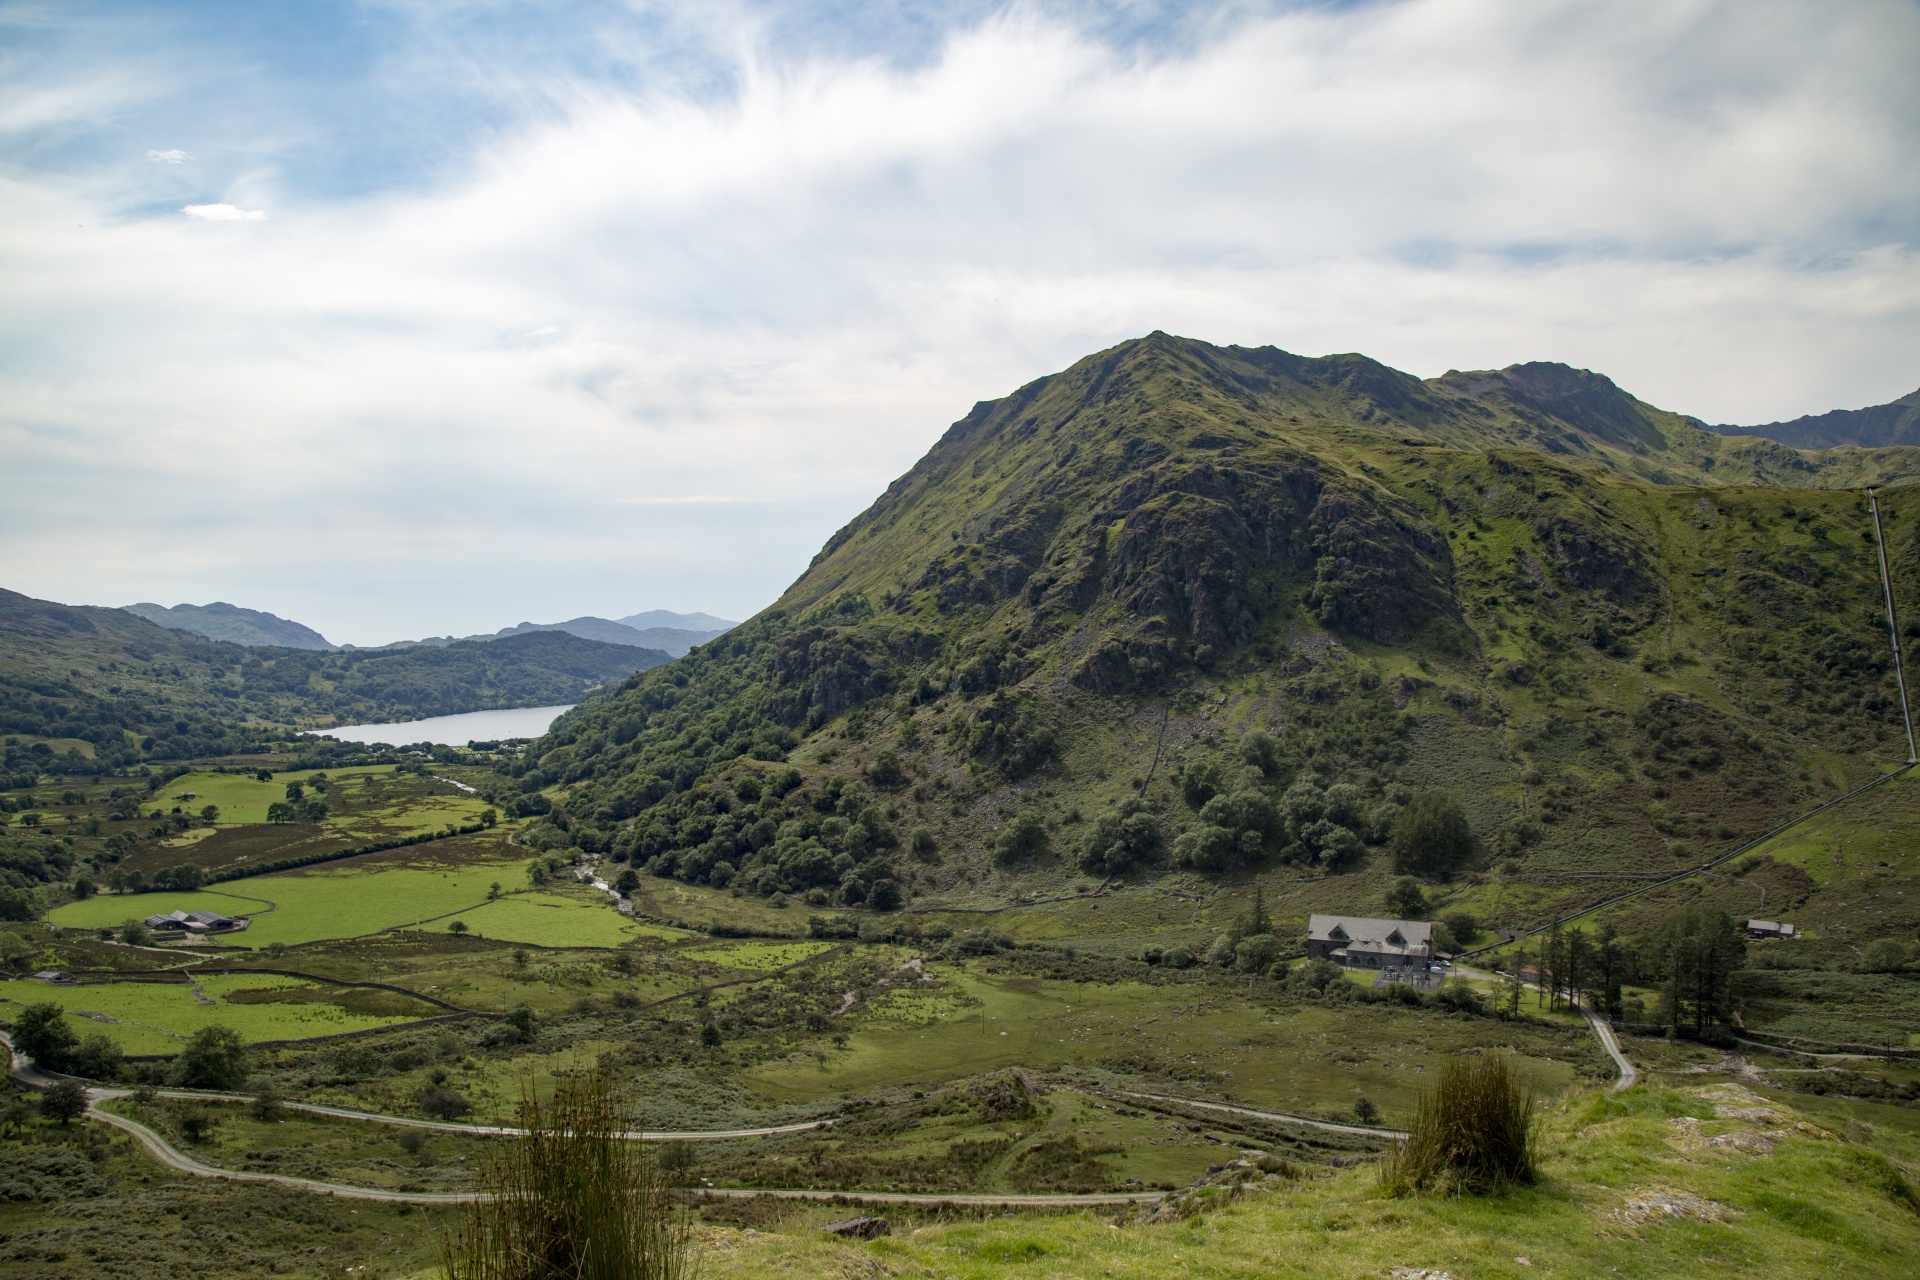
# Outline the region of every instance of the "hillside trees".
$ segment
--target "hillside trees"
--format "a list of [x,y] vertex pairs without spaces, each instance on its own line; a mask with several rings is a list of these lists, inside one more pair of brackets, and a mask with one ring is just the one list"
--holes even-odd
[[1456,800],[1442,793],[1428,792],[1413,797],[1394,822],[1388,848],[1396,872],[1403,875],[1442,878],[1465,866],[1474,854],[1474,838],[1464,812]]

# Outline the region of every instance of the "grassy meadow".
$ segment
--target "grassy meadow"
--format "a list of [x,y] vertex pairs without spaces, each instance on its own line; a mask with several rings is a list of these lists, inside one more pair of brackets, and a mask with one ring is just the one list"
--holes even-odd
[[194,976],[192,982],[101,982],[70,986],[18,983],[7,988],[3,998],[14,1017],[27,1004],[56,1003],[69,1013],[72,1025],[82,1033],[104,1032],[130,1054],[175,1053],[196,1030],[216,1024],[232,1027],[250,1042],[305,1038],[372,1029],[439,1014],[442,1010],[391,992],[335,987],[277,975],[208,974]]

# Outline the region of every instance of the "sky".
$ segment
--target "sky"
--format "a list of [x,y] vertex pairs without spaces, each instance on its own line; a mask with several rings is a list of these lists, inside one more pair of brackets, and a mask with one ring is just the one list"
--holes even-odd
[[1917,0],[1399,0],[1379,3],[774,0],[0,1],[0,587],[76,604],[229,602],[282,614],[357,645],[663,607],[743,619],[772,601],[820,546],[973,405],[1150,330],[1317,355],[1356,350],[1421,376],[1545,359],[1596,369],[1647,401],[1713,422],[1754,423],[1885,402],[1920,387],[1920,10]]

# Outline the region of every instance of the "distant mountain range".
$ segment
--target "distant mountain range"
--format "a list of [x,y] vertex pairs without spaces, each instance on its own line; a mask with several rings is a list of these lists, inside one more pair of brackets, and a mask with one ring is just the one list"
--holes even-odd
[[1879,447],[1920,445],[1920,389],[1887,404],[1856,410],[1840,410],[1757,426],[1715,426],[1710,429],[1722,435],[1758,436],[1801,449],[1820,450],[1843,446]]
[[243,608],[217,601],[204,606],[181,604],[169,608],[153,603],[141,603],[124,606],[126,611],[168,629],[186,631],[217,640],[227,641],[249,647],[270,646],[329,652],[339,648],[318,632],[300,623],[266,612]]
[[[615,620],[586,615],[555,624],[522,623],[490,634],[433,637],[372,647],[381,649],[412,646],[445,647],[460,639],[485,641],[535,632],[561,632],[604,643],[662,651],[670,657],[680,656],[738,624],[700,612],[681,614],[664,610],[651,610]],[[163,627],[251,647],[269,646],[327,652],[358,647],[333,645],[320,633],[300,623],[266,612],[216,602],[203,606],[181,604],[170,608],[149,602],[125,606],[126,611]]]

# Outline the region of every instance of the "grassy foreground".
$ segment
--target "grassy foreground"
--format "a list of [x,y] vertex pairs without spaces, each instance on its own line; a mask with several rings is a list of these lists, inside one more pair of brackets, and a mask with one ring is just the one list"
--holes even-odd
[[1105,1214],[1017,1215],[960,1223],[900,1224],[900,1235],[866,1244],[841,1242],[817,1229],[850,1209],[813,1209],[772,1230],[707,1229],[702,1272],[710,1280],[801,1275],[984,1277],[1008,1274],[1153,1280],[1177,1276],[1311,1276],[1325,1280],[1434,1269],[1464,1280],[1546,1275],[1663,1277],[1723,1274],[1777,1277],[1910,1274],[1920,1259],[1920,1219],[1910,1186],[1871,1141],[1851,1141],[1735,1085],[1687,1091],[1637,1090],[1625,1095],[1580,1094],[1548,1115],[1543,1130],[1544,1178],[1537,1188],[1500,1197],[1389,1198],[1380,1192],[1372,1166],[1245,1191],[1183,1221],[1115,1227]]

